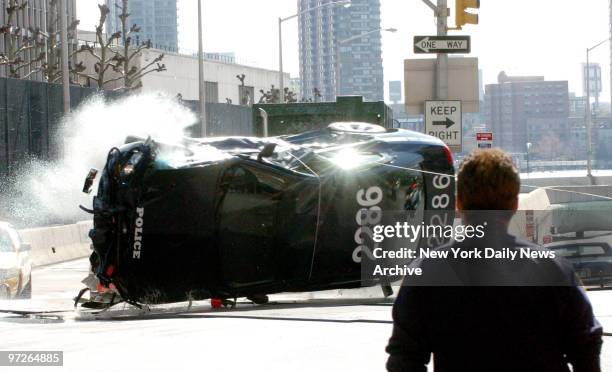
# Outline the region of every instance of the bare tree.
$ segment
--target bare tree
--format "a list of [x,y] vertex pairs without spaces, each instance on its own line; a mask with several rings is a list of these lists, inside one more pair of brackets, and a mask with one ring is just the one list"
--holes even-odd
[[236,75],[236,78],[240,81],[240,85],[239,94],[240,104],[246,106],[251,106],[252,102],[252,99],[250,89],[254,89],[250,86],[248,90],[245,86],[245,82],[246,76],[243,72],[243,74]]
[[7,76],[14,78],[27,78],[40,70],[40,64],[45,60],[45,54],[43,50],[45,46],[44,35],[40,29],[26,28],[19,27],[15,25],[18,12],[22,12],[29,6],[26,0],[21,1],[17,0],[8,0],[8,6],[5,8],[7,23],[0,27],[0,32],[4,39],[5,51],[0,52],[0,66],[5,66],[7,70]]
[[285,96],[285,102],[288,103],[293,103],[297,102],[297,98],[296,94],[292,91],[289,90],[289,88],[284,88]]
[[150,40],[133,48],[132,47],[132,34],[140,32],[140,28],[134,23],[130,28],[128,25],[130,14],[128,10],[128,6],[129,0],[122,0],[122,5],[116,5],[121,11],[119,17],[122,27],[121,39],[123,48],[117,53],[116,60],[119,62],[118,69],[122,76],[124,81],[124,88],[127,90],[134,90],[142,87],[141,79],[149,73],[167,71],[165,64],[159,63],[164,59],[164,54],[160,54],[149,63],[140,67],[133,65],[133,62],[136,57],[140,56],[143,50],[152,48]]
[[97,47],[88,43],[83,45],[79,48],[78,53],[87,53],[92,56],[95,62],[94,67],[94,74],[86,72],[87,68],[82,60],[72,68],[72,72],[79,76],[84,77],[96,82],[98,88],[102,89],[109,83],[122,80],[122,76],[112,78],[108,78],[106,74],[109,70],[118,71],[119,67],[119,62],[116,51],[112,48],[121,37],[121,32],[116,32],[109,36],[105,36],[104,31],[104,26],[110,10],[105,4],[99,5],[100,15],[99,21],[96,27],[96,33]]
[[[280,103],[280,89],[276,88],[273,84],[268,92],[260,91],[262,95],[258,103]],[[297,102],[296,94],[288,89],[290,88],[284,88],[285,98],[285,102],[290,103]]]
[[[60,29],[59,4],[58,0],[50,0],[48,10],[48,22],[46,40],[46,60],[42,63],[41,70],[46,81],[53,83],[60,81],[62,77],[61,60],[61,46],[58,41],[59,39]],[[68,27],[68,39],[76,40],[76,30],[80,22],[79,20],[74,20]],[[74,51],[70,55],[71,59],[79,51]]]
[[323,97],[322,96],[321,93],[319,89],[315,87],[313,90],[314,100],[314,102],[319,102],[319,99]]
[[[58,82],[61,78],[61,46],[59,42],[59,31],[58,0],[50,0],[49,4],[48,29],[44,30],[31,28],[26,29],[15,25],[19,13],[27,11],[28,1],[10,0],[5,10],[7,23],[0,28],[0,32],[3,36],[6,48],[0,55],[0,65],[6,66],[8,76],[14,78],[28,78],[36,73],[41,72],[44,79],[49,82]],[[68,39],[74,39],[79,21],[75,20],[68,27]]]
[[244,80],[245,82],[246,76],[245,74],[239,74],[241,75],[236,75],[236,77],[240,82],[242,87],[246,86],[245,85]]

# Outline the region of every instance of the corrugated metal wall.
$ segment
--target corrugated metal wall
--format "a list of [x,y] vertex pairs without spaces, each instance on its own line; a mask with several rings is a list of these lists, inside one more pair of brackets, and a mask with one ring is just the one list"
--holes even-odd
[[[252,121],[252,108],[247,106],[240,106],[221,103],[207,103],[206,107],[207,125],[208,123],[207,132],[208,136],[255,136]],[[183,101],[185,105],[195,112],[199,112],[198,101]],[[201,137],[201,127],[197,125],[190,128],[191,135],[194,137]]]
[[[62,114],[62,89],[60,85],[24,80],[5,78],[0,78],[0,178],[14,173],[19,164],[31,157],[47,160],[53,160],[58,154],[58,146],[54,142]],[[77,106],[88,97],[96,92],[96,89],[73,86],[71,90],[71,104],[73,108]]]
[[[19,165],[31,157],[46,160],[55,160],[60,152],[59,144],[54,143],[62,114],[62,89],[61,85],[7,78],[0,78],[0,178],[14,174]],[[251,108],[246,106],[240,106],[217,103],[207,103],[208,136],[221,136],[238,135],[249,136],[254,135]],[[71,105],[74,109],[89,96],[97,92],[97,89],[71,86]],[[198,111],[198,101],[183,101],[184,105],[188,107],[194,112]],[[191,135],[198,138],[201,133],[200,125],[191,127]],[[116,92],[105,92],[105,96],[111,98],[119,96]]]

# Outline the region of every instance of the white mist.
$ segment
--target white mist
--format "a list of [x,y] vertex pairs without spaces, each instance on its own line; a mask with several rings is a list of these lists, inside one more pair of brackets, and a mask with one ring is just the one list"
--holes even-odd
[[192,112],[177,102],[175,98],[160,94],[143,94],[129,96],[123,99],[107,102],[100,96],[93,96],[64,120],[56,143],[63,143],[58,162],[48,162],[33,160],[21,170],[12,186],[0,196],[0,215],[6,215],[17,225],[30,227],[69,222],[92,218],[79,209],[79,203],[89,208],[95,191],[90,196],[81,192],[85,178],[90,168],[103,169],[109,149],[122,145],[127,136],[151,137],[163,142],[174,142],[183,139],[185,128],[196,123],[196,117]]

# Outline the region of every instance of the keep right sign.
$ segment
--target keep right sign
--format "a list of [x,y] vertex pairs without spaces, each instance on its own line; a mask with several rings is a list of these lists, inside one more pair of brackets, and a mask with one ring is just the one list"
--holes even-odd
[[439,138],[448,145],[451,150],[455,152],[460,152],[462,148],[462,110],[461,101],[425,101],[425,130],[426,134]]

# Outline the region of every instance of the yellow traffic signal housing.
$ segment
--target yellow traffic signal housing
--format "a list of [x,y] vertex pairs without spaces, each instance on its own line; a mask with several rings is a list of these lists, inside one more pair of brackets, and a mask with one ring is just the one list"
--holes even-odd
[[479,21],[478,15],[470,12],[467,10],[474,10],[480,8],[480,0],[456,0],[456,18],[455,20],[457,28],[460,28],[466,24],[472,24],[477,25]]

